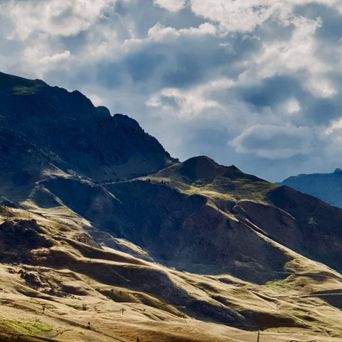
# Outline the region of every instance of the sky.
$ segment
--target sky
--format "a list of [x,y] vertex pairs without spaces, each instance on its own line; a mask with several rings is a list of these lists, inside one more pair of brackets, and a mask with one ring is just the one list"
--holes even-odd
[[43,79],[50,84],[64,87],[70,90],[78,89],[90,98],[94,104],[107,106],[113,114],[124,113],[136,119],[146,131],[155,136],[172,155],[183,160],[196,155],[208,155],[224,165],[234,164],[244,171],[274,181],[279,181],[291,175],[315,172],[331,172],[342,164],[342,0],[95,0],[0,0],[0,71],[32,78]]

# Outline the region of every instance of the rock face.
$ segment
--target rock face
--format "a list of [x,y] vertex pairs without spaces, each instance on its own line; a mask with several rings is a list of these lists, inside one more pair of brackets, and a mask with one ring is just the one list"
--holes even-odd
[[304,193],[314,196],[332,205],[337,207],[342,208],[342,173],[341,169],[337,168],[333,173],[321,174],[304,174],[287,178],[282,183]]
[[20,220],[16,221],[6,221],[0,225],[0,262],[27,262],[30,258],[30,250],[38,248],[51,247],[52,245],[42,234],[43,232],[35,220]]

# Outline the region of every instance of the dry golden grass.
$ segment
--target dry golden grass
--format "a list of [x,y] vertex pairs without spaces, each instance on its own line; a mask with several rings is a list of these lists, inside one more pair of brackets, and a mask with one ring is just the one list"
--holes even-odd
[[[205,319],[181,304],[188,299],[210,305],[217,310],[231,310],[242,317],[249,317],[262,328],[261,341],[342,341],[342,312],[334,303],[338,301],[338,293],[342,292],[342,276],[325,266],[307,259],[276,243],[272,242],[292,259],[286,266],[289,276],[284,279],[268,283],[262,286],[249,283],[227,275],[200,275],[179,271],[108,248],[102,248],[84,243],[90,223],[63,206],[47,209],[38,208],[31,200],[23,203],[27,210],[11,209],[0,220],[36,219],[45,237],[53,241],[53,247],[33,250],[31,264],[0,263],[0,341],[24,340],[93,341],[144,341],[257,341],[257,326],[241,329]],[[330,303],[323,297],[317,295],[321,290],[330,296]]]

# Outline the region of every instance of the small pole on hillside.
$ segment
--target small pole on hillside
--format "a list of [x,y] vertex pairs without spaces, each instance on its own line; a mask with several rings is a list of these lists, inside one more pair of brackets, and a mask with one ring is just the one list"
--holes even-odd
[[257,342],[260,342],[260,331],[258,331],[257,340]]

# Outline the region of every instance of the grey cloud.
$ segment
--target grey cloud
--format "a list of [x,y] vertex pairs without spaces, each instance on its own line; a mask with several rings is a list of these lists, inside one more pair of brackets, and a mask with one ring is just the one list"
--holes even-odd
[[313,19],[320,18],[322,22],[321,27],[317,31],[317,39],[327,40],[333,43],[337,43],[342,37],[342,13],[333,8],[326,6],[322,4],[314,3],[305,5],[297,6],[294,12],[295,14],[307,17]]
[[134,54],[127,57],[123,66],[127,68],[127,70],[133,81],[145,81],[153,76],[153,73],[159,65],[163,62],[164,58],[162,54],[148,52],[147,50],[142,53],[138,54]]
[[329,98],[318,98],[309,93],[306,89],[303,88],[303,80],[296,75],[291,76],[287,75],[278,75],[271,78],[267,78],[260,83],[252,86],[242,87],[235,90],[243,100],[257,108],[269,107],[275,110],[282,103],[293,96],[299,99],[302,105],[300,112],[297,116],[292,118],[291,122],[301,125],[311,126],[328,124],[333,120],[341,116],[342,110],[342,105],[337,95]]
[[315,123],[313,124],[321,125],[328,124],[334,120],[342,115],[342,105],[340,99],[336,97],[331,98],[333,99],[314,99],[307,104],[306,113],[306,120]]
[[292,96],[297,96],[302,99],[307,97],[307,93],[303,89],[299,81],[294,76],[284,75],[276,75],[276,76],[264,79],[260,84],[256,84],[252,86],[248,87],[242,87],[237,91],[243,99],[249,103],[257,107],[263,107],[268,106],[272,107]]
[[172,27],[179,29],[198,26],[203,22],[203,18],[196,15],[192,12],[188,6],[179,12],[173,13],[166,10],[154,4],[153,0],[137,0],[123,1],[121,0],[116,2],[115,9],[116,13],[120,15],[125,20],[133,20],[135,31],[138,37],[142,37],[146,36],[149,30],[154,24],[158,22],[163,25]]
[[267,125],[257,125],[251,127],[236,138],[234,139],[232,143],[238,152],[247,153],[254,153],[258,156],[273,159],[286,159],[301,154],[306,154],[310,152],[310,148],[312,137],[309,129],[301,127]]

